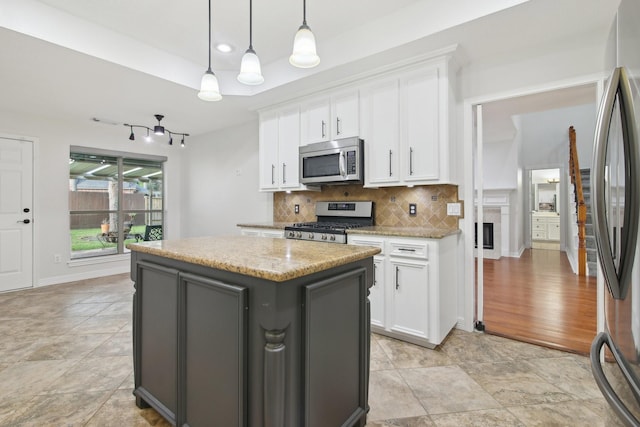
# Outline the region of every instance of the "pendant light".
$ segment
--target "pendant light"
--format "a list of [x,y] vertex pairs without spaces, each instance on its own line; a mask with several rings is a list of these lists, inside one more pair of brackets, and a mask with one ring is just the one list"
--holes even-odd
[[261,73],[261,67],[259,59],[252,45],[252,0],[250,0],[250,13],[249,24],[250,28],[249,35],[250,35],[249,46],[242,58],[240,72],[237,77],[238,81],[244,84],[251,85],[258,85],[264,83],[264,78]]
[[294,41],[293,52],[288,61],[294,66],[301,68],[311,68],[316,66],[320,63],[320,59],[316,52],[316,45],[314,36],[306,22],[306,0],[303,0],[303,22],[296,33]]
[[201,83],[200,91],[198,94],[199,98],[206,101],[218,101],[222,99],[217,78],[211,69],[211,0],[209,0],[209,15],[208,19],[209,25],[208,48],[209,52],[209,57],[208,68],[202,78]]

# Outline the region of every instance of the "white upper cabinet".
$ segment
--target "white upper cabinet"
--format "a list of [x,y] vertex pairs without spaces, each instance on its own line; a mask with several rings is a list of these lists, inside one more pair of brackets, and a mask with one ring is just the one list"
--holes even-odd
[[348,137],[359,136],[359,93],[357,89],[344,92],[338,92],[330,96],[324,96],[320,98],[314,98],[302,104],[301,122],[302,136],[302,145],[344,138]]
[[400,115],[404,122],[401,128],[401,144],[404,152],[403,159],[403,177],[405,181],[415,181],[436,180],[440,178],[439,169],[440,164],[439,151],[441,142],[440,137],[440,117],[441,119],[439,88],[439,68],[435,67],[428,70],[422,70],[403,77],[400,82],[401,97],[402,101]]
[[400,182],[399,123],[399,81],[395,78],[375,82],[361,89],[362,103],[362,136],[365,142],[365,183],[372,186],[396,184]]
[[452,113],[450,115],[452,86],[449,58],[442,58],[404,71],[394,73],[385,78],[374,80],[362,89],[362,114],[361,127],[366,146],[365,153],[365,187],[451,183],[455,182],[451,150],[454,144],[450,139]]
[[299,183],[299,146],[349,137],[361,137],[365,144],[365,187],[403,186],[456,183],[455,164],[455,142],[452,137],[455,101],[453,93],[455,71],[451,52],[408,66],[378,74],[319,96],[313,96],[289,102],[281,107],[271,108],[260,112],[260,190],[267,191],[309,189]]
[[299,178],[299,161],[298,148],[300,144],[300,115],[299,108],[295,107],[280,112],[278,123],[279,135],[278,154],[279,152],[280,184],[281,188],[289,189],[300,187]]
[[337,139],[351,137],[356,137],[360,136],[359,116],[359,93],[356,89],[351,91],[339,93],[331,97],[331,131],[332,139]]
[[259,162],[260,190],[271,191],[305,189],[299,182],[299,164],[298,149],[300,142],[300,111],[298,105],[286,108],[260,113],[259,152]]
[[330,140],[330,129],[329,129],[331,117],[330,110],[330,98],[322,98],[310,101],[302,106],[302,114],[301,118],[302,124],[302,145]]
[[275,110],[260,115],[259,132],[259,164],[260,190],[278,190],[280,178],[278,174],[278,137],[279,133],[278,118],[278,114]]

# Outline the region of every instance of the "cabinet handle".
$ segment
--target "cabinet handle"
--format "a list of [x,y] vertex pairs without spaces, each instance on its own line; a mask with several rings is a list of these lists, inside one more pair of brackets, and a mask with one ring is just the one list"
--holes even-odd
[[410,175],[413,175],[413,149],[414,148],[410,147],[410,153],[409,151],[410,157],[409,167],[410,171]]
[[275,183],[275,166],[276,165],[272,164],[272,185],[276,184]]
[[340,127],[340,121],[339,117],[336,117],[336,131],[337,135],[340,135],[341,132]]
[[377,279],[376,274],[377,270],[377,266],[374,262],[373,279],[373,286],[376,287],[377,285]]
[[415,249],[411,248],[398,248],[399,251],[411,252],[415,252]]
[[396,285],[395,287],[397,291],[399,288],[399,268],[397,265],[395,268],[395,278]]
[[392,150],[389,150],[389,175],[391,178],[392,174]]
[[284,162],[282,165],[282,183],[285,184],[286,184],[286,165]]
[[325,136],[325,130],[326,124],[324,120],[322,120],[321,123],[321,128],[322,138],[326,137]]

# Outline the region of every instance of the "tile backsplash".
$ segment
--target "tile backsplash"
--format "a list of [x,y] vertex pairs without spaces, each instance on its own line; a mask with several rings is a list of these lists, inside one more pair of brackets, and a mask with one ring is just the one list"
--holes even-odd
[[[360,185],[324,186],[321,192],[308,191],[287,193],[279,192],[274,194],[274,222],[298,222],[315,221],[315,202],[320,201],[341,201],[370,200],[375,202],[375,224],[381,226],[404,227],[428,227],[458,230],[458,217],[447,215],[447,203],[458,202],[458,185],[436,185],[408,187],[390,187],[374,189],[364,188]],[[417,213],[414,217],[409,215],[409,203],[415,203],[417,207]],[[299,214],[295,213],[295,204],[299,204]]]

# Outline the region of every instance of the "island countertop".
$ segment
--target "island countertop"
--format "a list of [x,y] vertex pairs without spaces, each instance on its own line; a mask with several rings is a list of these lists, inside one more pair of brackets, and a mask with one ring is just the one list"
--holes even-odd
[[335,244],[264,237],[244,236],[219,236],[215,237],[203,237],[131,243],[126,246],[131,250],[141,252],[254,277],[281,282],[304,276],[367,258],[380,253],[380,249],[375,247]]

